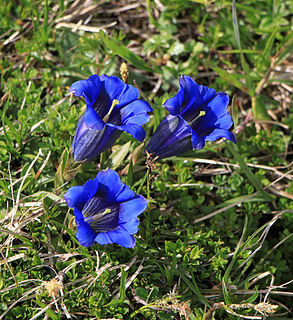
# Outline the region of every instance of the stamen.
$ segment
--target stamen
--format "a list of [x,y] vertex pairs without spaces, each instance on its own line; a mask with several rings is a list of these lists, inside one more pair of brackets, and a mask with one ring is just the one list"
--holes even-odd
[[100,220],[107,214],[111,212],[111,209],[108,208],[106,209],[102,212],[96,214],[92,216],[86,217],[84,218],[85,222],[92,223],[95,221],[99,221]]
[[112,104],[108,112],[104,117],[103,120],[105,124],[108,120],[109,118],[109,117],[115,106],[119,104],[119,101],[115,99],[112,101]]
[[190,122],[187,123],[190,125],[190,126],[201,117],[203,117],[206,113],[206,112],[202,110],[203,111],[200,111],[197,117]]

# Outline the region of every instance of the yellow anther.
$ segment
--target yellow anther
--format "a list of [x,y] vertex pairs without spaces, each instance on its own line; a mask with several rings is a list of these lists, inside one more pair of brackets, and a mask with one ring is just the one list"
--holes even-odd
[[204,111],[200,111],[197,117],[190,122],[189,123],[190,126],[195,122],[201,117],[202,117],[207,113]]
[[87,217],[90,218],[94,221],[98,221],[99,220],[105,215],[111,212],[111,209],[108,208],[106,209],[102,212],[92,216],[93,217]]
[[104,116],[103,121],[105,123],[108,121],[109,117],[115,106],[119,104],[119,101],[115,99],[112,101],[112,104],[107,114]]

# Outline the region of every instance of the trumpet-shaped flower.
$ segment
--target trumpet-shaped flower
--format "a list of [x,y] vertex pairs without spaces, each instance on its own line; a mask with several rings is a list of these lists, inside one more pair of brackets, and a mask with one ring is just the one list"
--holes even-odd
[[86,100],[86,110],[79,120],[72,145],[72,149],[74,161],[89,161],[95,158],[101,153],[112,146],[120,135],[122,131],[125,131],[140,141],[144,141],[145,131],[141,126],[150,120],[147,112],[153,111],[148,103],[139,99],[139,93],[138,89],[126,84],[117,77],[104,75],[100,76],[96,75],[92,75],[86,80],[81,80],[72,84],[70,90],[75,96],[82,97]]
[[205,141],[213,141],[223,137],[235,143],[236,141],[234,134],[229,130],[233,124],[231,117],[227,110],[229,99],[228,95],[222,92],[217,93],[214,89],[198,84],[188,76],[182,76],[180,79],[180,88],[176,95],[166,101],[163,105],[170,113],[159,125],[148,144],[146,148],[147,152],[154,158],[165,158],[178,155],[189,150],[195,150],[202,149],[205,145]]
[[147,201],[142,195],[137,195],[126,185],[122,183],[118,175],[115,171],[109,169],[104,171],[100,171],[94,180],[90,180],[83,185],[71,187],[66,193],[64,197],[68,206],[74,209],[74,213],[77,226],[77,239],[81,245],[88,247],[92,245],[96,242],[102,245],[116,243],[127,248],[133,248],[135,245],[135,239],[132,235],[138,232],[139,220],[136,218],[147,208]]

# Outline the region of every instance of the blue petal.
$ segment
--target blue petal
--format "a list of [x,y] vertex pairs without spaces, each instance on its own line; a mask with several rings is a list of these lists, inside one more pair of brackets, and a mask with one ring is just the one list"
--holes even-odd
[[184,97],[181,110],[182,111],[187,107],[193,103],[200,95],[201,94],[202,86],[196,83],[193,79],[188,76],[183,76],[185,75],[181,76],[179,81],[180,83],[181,88],[184,90]]
[[103,129],[105,125],[103,121],[96,112],[89,104],[86,111],[84,114],[84,120],[87,127],[88,128],[94,130],[99,130]]
[[236,143],[236,139],[234,134],[233,133],[229,131],[224,129],[220,129],[216,128],[207,136],[205,138],[206,141],[214,141],[220,138],[225,138],[233,142],[234,143]]
[[192,134],[191,139],[193,150],[197,150],[202,149],[205,145],[205,140],[201,137],[193,130],[192,129]]
[[180,111],[184,96],[184,90],[182,87],[178,90],[177,94],[166,101],[163,106],[168,110],[171,115],[176,115],[180,113]]
[[233,122],[230,115],[227,110],[227,106],[229,102],[229,97],[223,93],[218,93],[212,100],[208,102],[206,106],[201,109],[207,113],[198,119],[193,125],[193,127],[200,135],[208,128],[217,128],[228,129],[232,126]]
[[212,100],[211,99],[203,109],[204,111],[209,112],[210,109],[215,115],[219,116],[222,114],[227,112],[227,108],[229,103],[229,97],[226,93],[220,92],[214,96]]
[[114,230],[106,233],[100,233],[96,235],[95,241],[102,245],[114,243],[116,243],[124,247],[129,248],[133,248],[135,245],[135,238],[130,235],[124,228],[120,227],[119,227]]
[[171,136],[175,136],[175,134],[180,126],[180,119],[175,116],[169,115],[163,119],[152,136],[147,146],[147,150],[150,152],[153,152],[159,148],[163,147],[166,142]]
[[142,113],[144,114],[139,114],[129,117],[126,119],[122,119],[122,123],[123,125],[134,124],[142,126],[143,124],[147,123],[150,119],[150,117],[146,114]]
[[72,149],[74,150],[76,148],[76,144],[79,140],[80,138],[88,129],[86,125],[84,120],[84,116],[81,116],[78,122],[76,130],[72,144]]
[[111,101],[115,100],[114,99],[119,101],[120,103],[120,100],[119,100],[123,93],[127,88],[127,84],[126,84],[121,80],[118,78],[114,76],[101,75],[100,78],[100,79],[103,83],[103,85]]
[[119,202],[127,201],[135,197],[135,192],[131,190],[128,186],[122,183],[118,174],[114,171],[110,169],[107,170],[104,170],[99,172],[96,178],[99,183],[99,189],[98,187],[99,194],[104,195],[108,201]]
[[111,244],[114,242],[109,238],[108,233],[98,233],[95,238],[95,241],[102,245]]
[[117,129],[124,131],[131,135],[136,139],[142,142],[144,140],[145,136],[145,131],[142,127],[141,125],[133,123],[129,123],[129,124],[118,126],[117,125]]
[[152,110],[151,106],[145,101],[143,100],[136,100],[123,107],[120,111],[121,117],[125,122],[129,117],[133,117],[134,115],[145,114],[148,112],[151,112]]
[[85,222],[83,222],[77,225],[77,230],[76,237],[79,242],[82,246],[89,247],[94,243],[96,237],[96,233],[92,230],[89,224]]
[[207,114],[200,119],[197,123],[192,125],[193,129],[197,131],[197,133],[201,136],[205,136],[210,134],[215,128],[229,130],[233,124],[230,114],[226,111],[225,113],[221,114],[222,115],[218,117],[211,113]]
[[118,223],[124,223],[135,218],[136,218],[147,208],[148,202],[144,197],[140,195],[136,195],[133,199],[123,202],[120,204],[120,208],[119,219]]
[[72,146],[73,151],[74,161],[85,161],[83,160],[89,161],[97,157],[101,153],[107,149],[113,146],[115,142],[122,132],[114,126],[110,126],[106,125],[103,130],[90,130],[92,129],[83,130],[82,135],[79,134],[79,139],[74,138],[74,143]]
[[64,196],[65,199],[68,206],[72,208],[77,208],[81,211],[85,203],[96,194],[98,187],[98,183],[96,179],[92,180],[90,180],[86,182],[83,186],[76,186],[72,187],[68,190]]
[[159,125],[148,144],[146,148],[148,153],[152,154],[152,158],[159,157],[160,159],[178,155],[189,150],[192,150],[191,138],[191,134],[192,130],[186,121],[180,116],[176,116],[168,115]]
[[76,82],[71,85],[70,90],[70,91],[74,93],[74,95],[79,97],[81,96],[85,98],[87,103],[91,105],[94,103],[98,96],[100,91],[101,86],[101,82],[99,76],[97,75],[92,75],[86,80],[81,80]]
[[131,235],[136,234],[138,231],[138,227],[139,223],[140,223],[138,219],[131,219],[133,220],[129,220],[129,221],[122,224],[120,226],[124,229]]
[[197,84],[196,82],[189,77],[183,75],[180,79],[180,84],[184,89],[184,98],[181,110],[181,114],[183,118],[187,121],[191,121],[192,115],[197,116],[198,112],[202,110],[209,100],[210,100],[214,97],[216,93],[215,89],[210,88],[202,85]]
[[133,101],[137,100],[139,96],[139,90],[136,88],[130,85],[126,85],[126,87],[122,95],[118,98],[119,104],[116,106],[119,108],[123,107],[125,105],[129,104]]
[[84,217],[82,213],[78,208],[74,208],[74,212],[75,220],[77,225],[84,222]]
[[198,88],[199,86],[200,93],[197,97],[194,104],[196,107],[196,108],[200,107],[204,105],[211,99],[215,96],[216,92],[215,89],[211,88],[202,85],[198,85],[197,83]]
[[112,241],[114,243],[116,243],[124,247],[129,248],[133,248],[135,245],[135,238],[128,233],[124,228],[120,227],[119,227],[115,229],[115,230],[107,232],[107,233],[109,237]]

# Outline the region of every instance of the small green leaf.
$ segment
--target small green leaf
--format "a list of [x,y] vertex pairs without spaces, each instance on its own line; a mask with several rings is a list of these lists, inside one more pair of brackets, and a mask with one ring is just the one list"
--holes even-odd
[[118,167],[125,158],[129,152],[131,144],[131,141],[128,142],[119,148],[115,150],[105,162],[105,165],[103,166],[110,168],[114,170]]
[[236,128],[238,124],[239,112],[237,97],[235,95],[232,97],[231,108],[231,112],[234,125],[234,128]]
[[293,31],[292,31],[286,36],[285,43],[280,49],[277,55],[277,59],[275,63],[276,65],[280,63],[288,54],[292,54],[293,48]]
[[121,267],[121,272],[120,289],[120,295],[119,299],[115,299],[111,301],[108,304],[104,305],[104,307],[115,306],[115,305],[124,303],[128,304],[128,300],[125,300],[126,282],[127,276],[127,272],[122,269]]
[[267,41],[263,52],[259,56],[259,58],[256,65],[257,71],[260,72],[264,69],[264,67],[268,68],[270,65],[270,60],[271,50],[278,31],[280,26],[278,24],[276,27],[269,37]]
[[127,272],[122,268],[121,269],[121,273],[120,290],[120,300],[123,301],[124,301],[125,297],[126,285]]
[[244,224],[241,237],[237,244],[235,251],[234,251],[232,259],[226,270],[226,271],[222,280],[222,282],[228,282],[230,277],[230,274],[235,263],[238,258],[239,255],[243,246],[244,239],[246,232],[248,224],[248,219],[246,214]]
[[[250,71],[250,69],[245,59],[245,57],[242,50],[241,45],[239,30],[238,23],[236,8],[236,1],[234,0],[232,2],[232,17],[234,32],[238,46],[240,53],[240,59],[243,71],[244,71],[246,75],[249,75]],[[250,81],[246,81],[247,85],[250,86]]]
[[193,274],[192,273],[193,279],[192,283],[180,270],[175,269],[175,273],[182,278],[182,279],[185,283],[191,290],[196,296],[199,302],[200,302],[204,305],[208,307],[210,307],[210,304],[206,298],[201,294],[200,290],[195,281]]
[[243,77],[242,75],[233,73],[229,73],[225,70],[221,68],[215,66],[211,66],[211,68],[219,74],[219,76],[225,80],[230,84],[234,86],[244,92],[250,95],[253,95],[253,91],[248,88],[248,87],[238,80],[238,78]]
[[[111,50],[126,61],[130,63],[137,68],[141,70],[144,70],[149,72],[153,72],[154,70],[142,59],[122,44],[122,43],[110,36],[101,31],[99,34],[107,48]],[[161,72],[160,68],[156,67],[155,66],[155,71],[159,73],[161,73]]]
[[255,176],[251,170],[246,164],[245,162],[232,143],[227,142],[226,144],[227,148],[237,161],[239,165],[244,172],[247,177],[256,189],[258,191],[262,194],[263,194],[267,201],[271,201],[275,198],[273,197],[265,191],[261,183]]
[[66,160],[63,171],[63,177],[65,181],[71,181],[77,174],[80,170],[83,164],[83,162],[79,163],[74,162],[73,156],[71,151],[67,151],[67,155]]
[[57,169],[57,171],[55,175],[54,185],[55,189],[57,189],[64,184],[63,172],[64,158],[63,160],[66,150],[64,150],[60,158],[59,165]]
[[133,185],[133,163],[131,158],[130,160],[129,166],[128,168],[127,183],[130,187]]
[[252,108],[254,117],[257,120],[269,120],[271,119],[267,112],[266,108],[266,104],[264,100],[264,96],[260,95],[256,95],[258,96],[253,96],[251,99]]
[[222,283],[223,294],[225,302],[226,305],[230,305],[231,304],[231,300],[226,286],[225,280],[223,278]]

